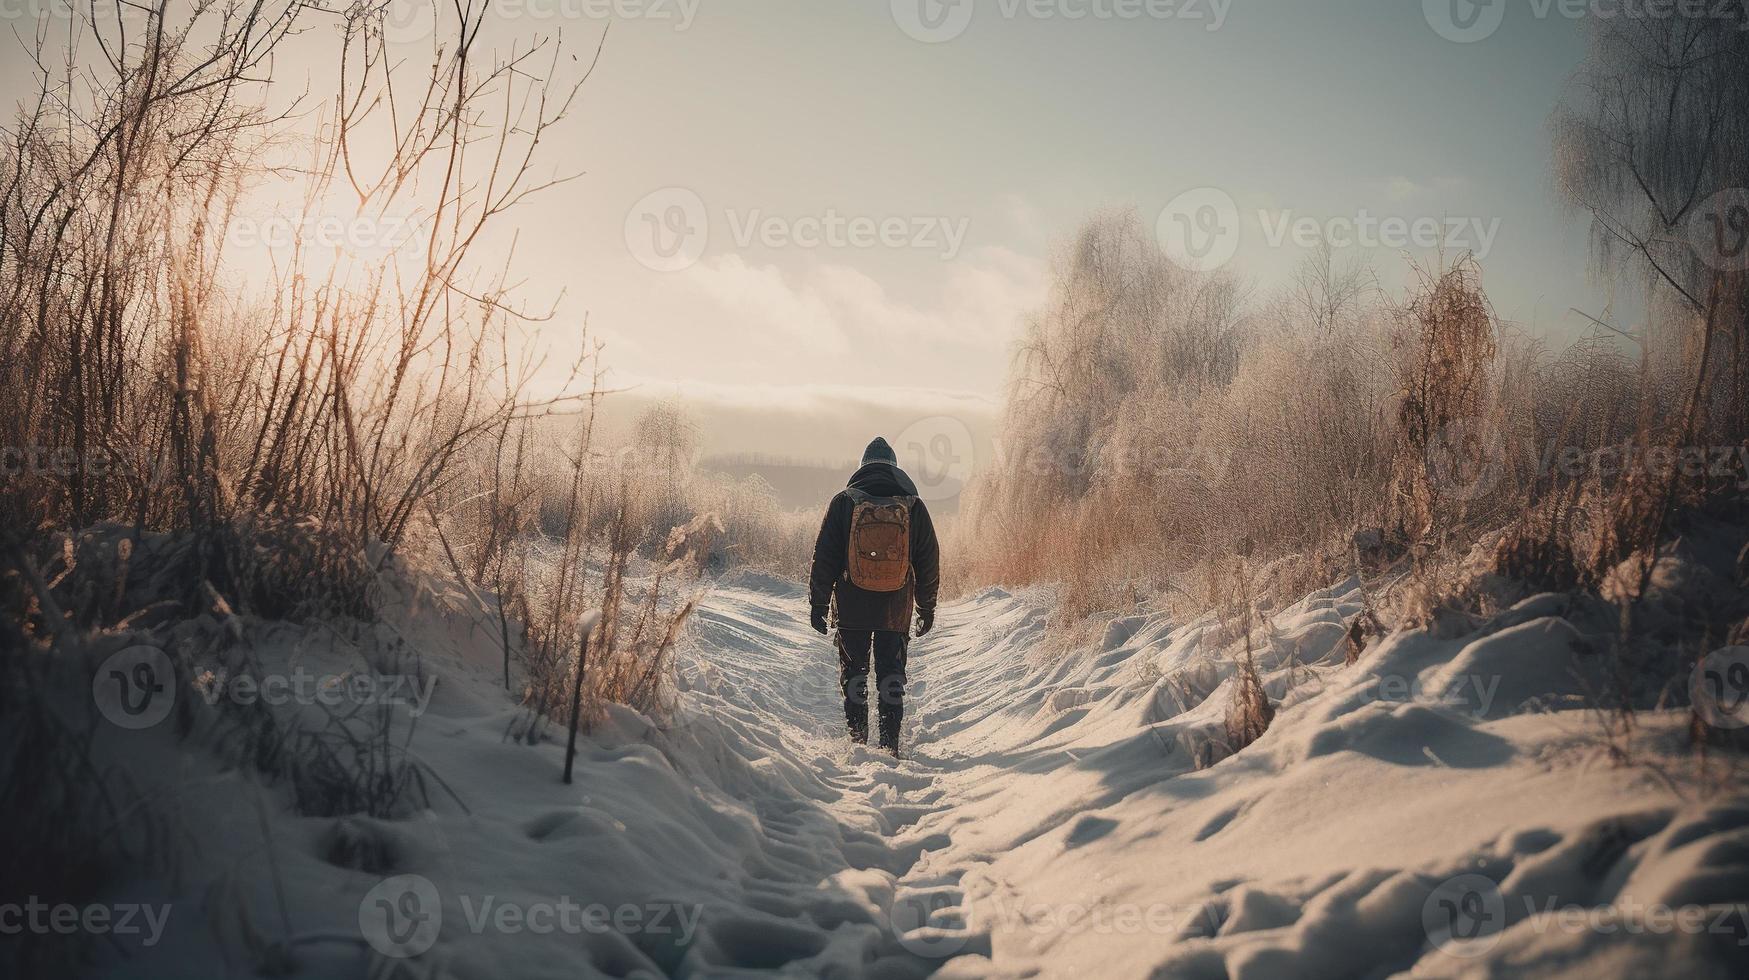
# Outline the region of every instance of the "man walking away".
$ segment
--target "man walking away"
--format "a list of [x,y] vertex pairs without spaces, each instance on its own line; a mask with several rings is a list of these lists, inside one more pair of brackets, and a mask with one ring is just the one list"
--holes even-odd
[[860,467],[829,505],[816,542],[810,580],[811,626],[824,636],[829,632],[828,613],[835,608],[841,680],[851,741],[865,745],[868,737],[868,677],[872,655],[878,701],[880,747],[897,756],[902,715],[908,641],[914,605],[919,638],[932,628],[939,585],[939,548],[933,524],[912,480],[897,465],[896,454],[883,438],[875,438],[864,451]]

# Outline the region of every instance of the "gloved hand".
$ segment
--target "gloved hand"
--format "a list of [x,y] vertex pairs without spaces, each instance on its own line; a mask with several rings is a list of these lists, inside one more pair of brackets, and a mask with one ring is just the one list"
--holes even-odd
[[921,637],[927,634],[933,628],[934,611],[932,608],[927,610],[919,610],[917,616],[916,636]]
[[829,631],[827,619],[828,612],[826,608],[812,608],[810,618],[810,624],[815,631],[822,635],[828,635]]

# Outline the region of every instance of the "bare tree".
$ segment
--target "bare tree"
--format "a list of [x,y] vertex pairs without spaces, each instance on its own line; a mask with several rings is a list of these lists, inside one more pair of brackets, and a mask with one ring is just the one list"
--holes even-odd
[[1342,319],[1359,313],[1365,295],[1377,287],[1376,275],[1364,260],[1354,257],[1338,269],[1335,261],[1334,248],[1328,239],[1321,239],[1313,253],[1305,258],[1294,274],[1290,292],[1297,308],[1320,333],[1329,334]]

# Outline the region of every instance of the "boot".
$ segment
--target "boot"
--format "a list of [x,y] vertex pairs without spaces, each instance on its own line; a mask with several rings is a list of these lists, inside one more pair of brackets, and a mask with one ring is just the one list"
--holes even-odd
[[867,697],[867,683],[865,678],[854,678],[846,687],[844,702],[848,729],[851,741],[855,744],[867,744],[869,724]]
[[879,707],[879,743],[881,748],[891,753],[896,759],[899,755],[899,741],[902,719],[902,706],[883,703]]

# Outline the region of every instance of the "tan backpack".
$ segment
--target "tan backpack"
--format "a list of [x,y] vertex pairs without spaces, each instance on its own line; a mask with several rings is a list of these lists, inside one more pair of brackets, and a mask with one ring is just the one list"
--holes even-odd
[[877,592],[892,592],[903,588],[909,579],[910,567],[909,553],[911,497],[877,497],[851,488],[849,493],[853,502],[853,511],[850,522],[847,570],[851,583],[860,589]]

